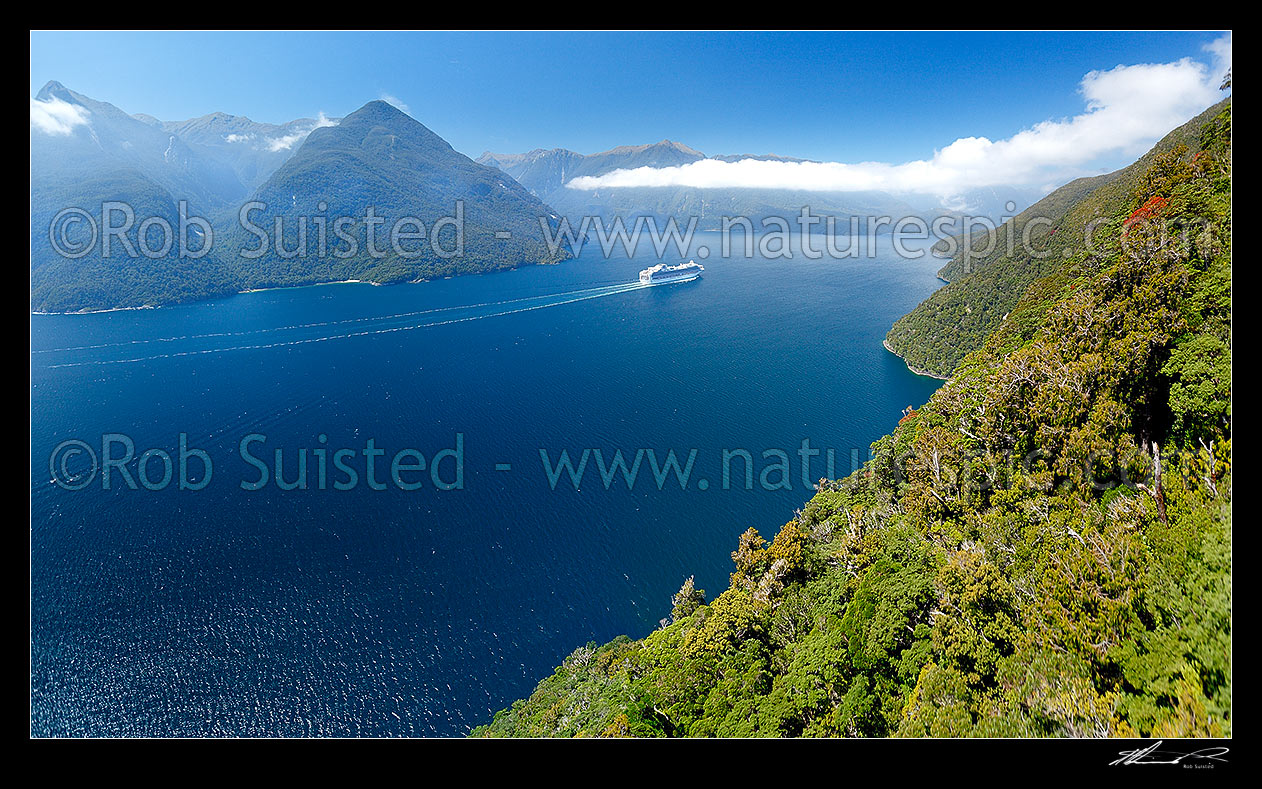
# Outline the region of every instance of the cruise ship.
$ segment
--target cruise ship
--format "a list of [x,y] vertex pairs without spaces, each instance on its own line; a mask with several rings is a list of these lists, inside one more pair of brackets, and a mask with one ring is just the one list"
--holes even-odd
[[640,284],[653,285],[689,281],[699,277],[704,267],[691,260],[686,263],[671,266],[664,264],[659,264],[644,270],[639,273]]

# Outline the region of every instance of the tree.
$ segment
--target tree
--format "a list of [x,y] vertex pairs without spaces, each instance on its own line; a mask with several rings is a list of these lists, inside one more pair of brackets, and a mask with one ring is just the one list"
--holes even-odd
[[677,593],[672,596],[672,620],[678,622],[688,617],[698,608],[706,604],[705,591],[695,588],[695,576],[690,576],[683,584]]

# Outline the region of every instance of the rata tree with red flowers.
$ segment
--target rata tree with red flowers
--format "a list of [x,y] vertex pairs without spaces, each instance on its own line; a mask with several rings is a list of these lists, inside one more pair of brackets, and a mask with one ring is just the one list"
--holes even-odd
[[1129,229],[1131,225],[1140,222],[1145,222],[1160,217],[1169,206],[1169,202],[1166,198],[1159,196],[1152,196],[1142,206],[1134,211],[1123,223],[1124,228]]

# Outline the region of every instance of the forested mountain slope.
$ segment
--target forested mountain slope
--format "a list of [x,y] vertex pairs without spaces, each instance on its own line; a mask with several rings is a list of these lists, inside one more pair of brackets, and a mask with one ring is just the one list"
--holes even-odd
[[[1084,246],[1084,238],[1095,220],[1113,215],[1125,205],[1157,158],[1181,145],[1194,149],[1203,131],[1230,102],[1229,98],[1167,135],[1150,152],[1129,167],[1107,175],[1077,180],[1060,188],[998,229],[993,240],[984,232],[977,233],[966,246],[983,253],[972,257],[957,253],[938,275],[951,281],[894,324],[886,338],[886,346],[914,368],[942,377],[949,376],[959,363],[1005,320],[1031,283],[1062,270],[1075,252]],[[962,237],[953,240],[957,251],[966,247]]]
[[1231,112],[1229,104],[1200,120],[1189,145],[1153,155],[1098,228],[1095,254],[1077,249],[1060,269],[1032,283],[1013,307],[1025,317],[1017,329],[1006,326],[969,354],[931,400],[873,446],[872,460],[845,480],[829,482],[768,543],[751,528],[739,540],[729,587],[710,600],[689,582],[674,596],[670,622],[646,637],[578,648],[534,692],[473,733],[494,736],[898,735],[903,736],[1197,736],[1231,734]]
[[[262,185],[252,198],[266,207],[250,214],[249,221],[274,236],[260,257],[249,256],[264,245],[254,232],[234,226],[224,231],[226,263],[247,288],[272,287],[356,278],[383,284],[513,268],[524,265],[557,262],[569,256],[565,250],[550,251],[539,220],[551,218],[554,211],[498,169],[473,162],[419,122],[384,101],[372,101],[332,126],[313,130],[296,153]],[[338,238],[328,230],[328,253],[318,256],[314,231],[307,234],[307,253],[295,255],[291,250],[302,249],[302,220],[323,216],[330,228],[341,219],[355,220],[343,228],[354,243]],[[390,229],[407,217],[421,220],[422,228],[406,223],[399,229],[424,237],[393,243]],[[373,250],[368,249],[368,211],[380,220]],[[275,241],[276,221],[284,228],[285,251]],[[461,234],[456,231],[458,208],[463,220]]]
[[[140,225],[149,218],[162,218],[172,229],[181,227],[177,200],[161,185],[133,169],[123,169],[117,171],[32,180],[30,306],[33,311],[51,312],[138,307],[157,304],[171,304],[204,299],[234,291],[233,283],[221,262],[212,253],[201,257],[181,257],[176,243],[162,252],[165,237],[159,232],[146,233],[142,246]],[[98,236],[85,222],[59,226],[55,219],[64,207],[99,206],[115,201],[124,203],[139,217],[127,231],[111,241],[111,255],[105,255]],[[50,226],[65,236],[68,248],[89,250],[79,258],[63,254],[50,243]],[[189,245],[195,252],[203,248],[204,238],[195,227],[189,229]],[[122,225],[123,220],[117,216],[109,221]],[[153,250],[153,254],[143,254],[142,249]]]

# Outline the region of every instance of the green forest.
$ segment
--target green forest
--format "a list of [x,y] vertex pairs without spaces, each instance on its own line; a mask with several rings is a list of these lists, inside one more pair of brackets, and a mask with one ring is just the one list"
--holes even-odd
[[[1054,266],[1029,268],[1016,259],[998,260],[944,289],[935,304],[972,306],[978,320],[954,322],[947,310],[919,308],[891,332],[891,343],[912,363],[952,375],[930,400],[872,446],[871,460],[843,481],[824,481],[806,506],[768,540],[752,527],[739,538],[728,588],[709,594],[688,581],[671,600],[668,622],[647,637],[579,647],[525,699],[498,713],[476,736],[1223,736],[1231,734],[1231,109],[1226,101],[1176,132],[1134,167],[1061,197]],[[956,332],[914,357],[908,339],[938,330]],[[1083,220],[1099,219],[1090,252],[1081,245]],[[989,270],[990,285],[969,291],[968,283]],[[972,298],[993,299],[983,311]]]

